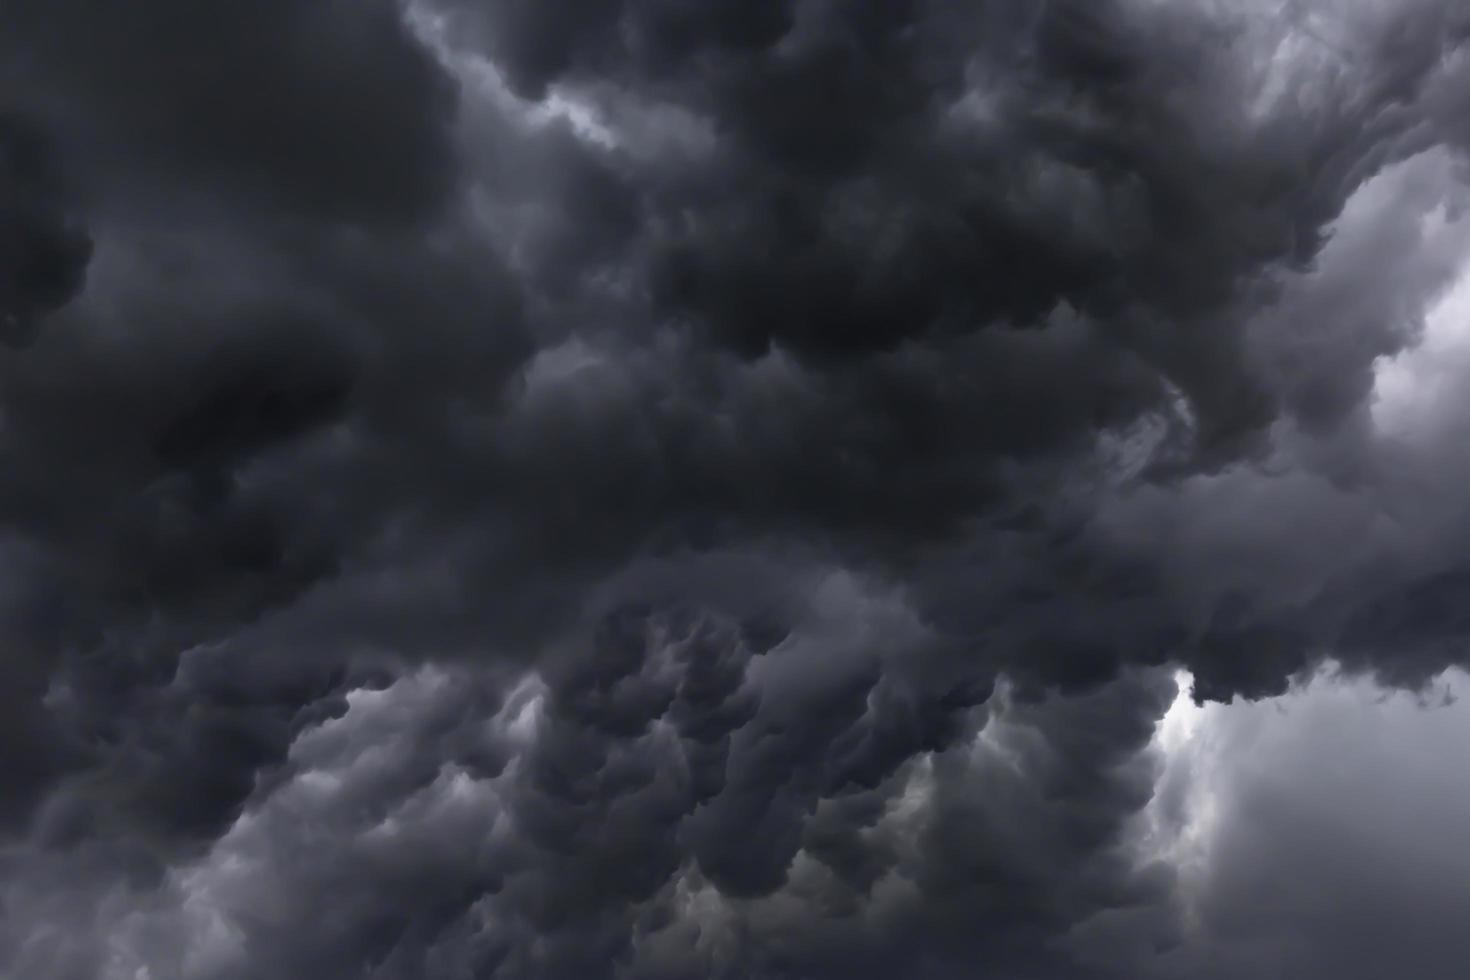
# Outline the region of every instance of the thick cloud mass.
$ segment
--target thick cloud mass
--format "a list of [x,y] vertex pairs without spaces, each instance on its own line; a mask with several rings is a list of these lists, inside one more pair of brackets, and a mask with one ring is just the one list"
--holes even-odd
[[239,3],[0,0],[0,617],[8,679],[0,711],[0,973],[42,978],[589,978],[1066,977],[1332,975],[1347,922],[1312,920],[1291,958],[1277,956],[1307,900],[1222,928],[1259,878],[1220,873],[1210,896],[1149,830],[1174,777],[1154,738],[1182,666],[1200,700],[1277,695],[1329,659],[1375,683],[1412,689],[1467,659],[1470,319],[1470,10],[1455,0],[1047,0],[706,0],[267,0]]
[[4,217],[0,238],[0,255],[3,259],[3,277],[0,281],[0,334],[8,346],[21,345],[32,339],[38,318],[70,300],[81,287],[92,246],[84,232],[69,224],[63,209],[65,202],[44,133],[29,118],[0,110],[0,217]]

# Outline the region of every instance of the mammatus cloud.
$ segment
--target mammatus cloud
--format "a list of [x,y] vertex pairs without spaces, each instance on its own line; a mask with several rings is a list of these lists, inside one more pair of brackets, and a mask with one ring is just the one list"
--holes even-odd
[[[1207,947],[1221,978],[1288,962],[1259,918],[1240,937],[1198,911],[1238,903],[1257,879],[1197,878],[1149,829],[1182,764],[1154,741],[1182,666],[1201,700],[1278,695],[1331,658],[1352,675],[1414,690],[1465,658],[1468,443],[1460,437],[1470,16],[1449,0],[1262,3],[1022,2],[369,2],[113,5],[18,1],[0,38],[0,309],[7,337],[34,341],[0,360],[0,616],[14,680],[4,701],[2,962],[26,978],[213,978],[1186,976]],[[1289,961],[1327,976],[1335,955],[1312,947]]]

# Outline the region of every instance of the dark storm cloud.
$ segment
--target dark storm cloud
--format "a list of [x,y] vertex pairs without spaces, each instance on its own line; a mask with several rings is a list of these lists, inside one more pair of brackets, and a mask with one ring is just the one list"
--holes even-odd
[[80,153],[90,154],[153,207],[172,208],[174,199],[234,187],[309,212],[353,221],[405,218],[442,200],[452,182],[448,122],[454,90],[436,64],[409,34],[391,0],[315,3],[279,0],[247,4],[152,3],[128,10],[91,0],[57,3],[22,0],[7,5],[5,38],[0,43],[7,83],[56,120]]
[[[432,375],[439,398],[494,383],[514,364],[519,327],[514,301],[477,244],[449,228],[432,246],[401,227],[437,211],[455,184],[447,100],[453,86],[391,8],[253,7],[227,15],[152,7],[104,28],[114,10],[21,5],[7,11],[4,68],[24,113],[6,117],[6,274],[20,329],[75,294],[90,254],[89,292],[55,313],[41,344],[3,364],[4,524],[27,599],[5,605],[18,697],[13,745],[34,745],[5,795],[24,814],[31,770],[104,758],[119,782],[105,811],[139,805],[166,825],[202,831],[238,809],[260,765],[277,759],[289,740],[280,723],[317,694],[293,694],[278,706],[268,686],[242,684],[242,701],[175,742],[167,733],[186,706],[166,690],[181,651],[228,636],[328,579],[380,526],[369,502],[361,511],[341,500],[343,484],[373,485],[365,453],[343,468],[330,447],[365,439],[423,443],[402,386],[430,418],[436,410],[421,388]],[[286,689],[312,692],[337,663],[329,656],[317,664],[241,666],[244,674],[295,672]],[[94,215],[96,247],[65,223],[74,200]],[[339,220],[384,230],[343,235]]]
[[[3,78],[67,167],[25,163],[1,183],[7,317],[54,320],[31,350],[0,362],[0,612],[17,667],[7,701],[8,876],[44,896],[26,911],[11,891],[0,950],[24,975],[209,977],[844,976],[1084,975],[1068,938],[1105,911],[1139,915],[1169,938],[1173,884],[1131,846],[1153,782],[1146,744],[1169,696],[1158,669],[1189,664],[1201,697],[1271,694],[1325,655],[1410,684],[1461,656],[1464,520],[1446,473],[1470,473],[1441,405],[1414,444],[1386,436],[1375,401],[1381,364],[1411,344],[1463,260],[1465,16],[1448,1],[1221,10],[1207,4],[834,2],[270,3],[244,5],[13,3],[0,47]],[[69,222],[83,201],[96,254]]]
[[[422,668],[377,691],[356,690],[330,718],[294,737],[285,769],[259,790],[249,812],[188,865],[100,900],[45,882],[44,899],[108,921],[103,935],[62,944],[74,963],[185,964],[184,975],[305,977],[349,963],[372,975],[881,976],[918,959],[927,975],[959,976],[977,956],[1024,977],[1067,965],[1066,951],[1048,949],[1048,938],[1087,916],[1098,903],[1135,903],[1157,894],[1164,881],[1105,848],[1149,794],[1150,766],[1138,757],[1169,685],[1139,677],[1081,698],[993,709],[991,722],[927,762],[895,760],[887,776],[864,787],[831,779],[819,761],[782,736],[797,731],[786,688],[755,668],[751,652],[726,625],[630,612],[600,631],[584,661],[546,683],[504,679],[499,696],[472,673]],[[848,743],[887,736],[895,728],[891,695],[820,719],[816,729]],[[49,969],[60,957],[43,945],[10,952],[23,965]],[[766,867],[770,851],[796,862],[768,882],[739,861]],[[818,649],[795,656],[841,658],[842,649],[813,639]],[[861,695],[872,675],[857,670],[845,689]],[[10,943],[33,921],[18,905]],[[78,786],[68,804],[81,806],[89,787]]]
[[66,210],[69,204],[63,178],[59,175],[48,135],[39,121],[0,106],[0,271],[0,336],[8,346],[22,346],[33,339],[41,317],[68,302],[81,289],[92,248],[91,241]]
[[[721,4],[690,11],[659,3],[595,4],[569,29],[543,5],[483,4],[487,32],[509,48],[501,63],[511,87],[537,93],[553,82],[592,100],[633,98],[680,105],[710,125],[718,143],[706,158],[643,188],[653,298],[669,312],[691,315],[738,351],[754,355],[775,343],[811,357],[859,357],[932,336],[1041,325],[1061,302],[1092,318],[1116,349],[1141,358],[1184,389],[1196,413],[1202,451],[1234,448],[1273,419],[1276,395],[1245,360],[1239,325],[1275,277],[1311,262],[1331,221],[1361,181],[1383,165],[1424,145],[1423,109],[1404,111],[1437,70],[1441,48],[1455,37],[1435,4],[1407,11],[1400,44],[1364,52],[1369,62],[1317,105],[1287,106],[1256,120],[1245,105],[1261,94],[1254,44],[1271,45],[1278,23],[1206,23],[1190,11],[1069,3],[991,4],[962,11],[917,3],[740,5],[745,30]],[[669,18],[706,18],[683,46],[655,44]],[[1065,425],[1086,428],[1097,409],[1061,400],[1055,410]],[[1141,410],[1115,395],[1121,412]]]

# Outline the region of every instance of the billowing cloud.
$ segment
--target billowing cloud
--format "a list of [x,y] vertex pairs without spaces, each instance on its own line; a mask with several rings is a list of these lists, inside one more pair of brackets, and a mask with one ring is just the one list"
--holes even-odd
[[[446,0],[138,6],[20,0],[1,40],[0,227],[0,318],[17,348],[0,357],[0,623],[12,668],[0,722],[6,910],[0,958],[33,977],[752,977],[1192,975],[1193,873],[1149,836],[1173,771],[1153,740],[1183,666],[1199,699],[1273,696],[1332,659],[1351,675],[1412,689],[1465,660],[1469,457],[1462,439],[1470,17],[1451,0],[1320,2],[751,2]],[[1265,945],[1220,970],[1261,970],[1281,946]],[[1260,885],[1245,877],[1210,894],[1227,904]],[[1328,970],[1334,955],[1309,949],[1302,970]]]

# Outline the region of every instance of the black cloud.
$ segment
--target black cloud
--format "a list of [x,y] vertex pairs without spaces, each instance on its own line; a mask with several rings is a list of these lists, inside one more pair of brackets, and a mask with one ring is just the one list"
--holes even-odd
[[10,5],[3,51],[14,83],[57,117],[65,130],[132,182],[148,188],[148,201],[163,208],[176,207],[157,195],[209,194],[226,185],[325,216],[354,220],[406,218],[442,199],[452,179],[447,119],[453,102],[453,87],[405,28],[394,3],[324,4],[277,0],[244,6],[155,3],[128,12],[106,3],[79,0],[62,4],[23,2]]
[[38,341],[0,362],[0,620],[17,663],[3,721],[8,875],[44,897],[0,929],[0,953],[26,976],[97,976],[107,969],[191,977],[848,976],[1086,976],[1073,935],[1109,912],[1141,916],[1169,940],[1177,898],[1168,868],[1141,860],[1131,835],[1155,785],[1148,745],[1177,665],[1191,669],[1199,698],[1272,695],[1326,658],[1410,687],[1464,657],[1464,456],[1453,398],[1423,404],[1412,437],[1390,432],[1379,383],[1386,361],[1409,356],[1463,264],[1469,19],[1448,0],[1224,10],[1206,3],[600,2],[141,3],[135,10],[73,0],[10,5],[0,75],[20,96],[0,122],[0,310],[8,337]]
[[37,121],[17,112],[0,110],[0,229],[0,329],[8,346],[22,345],[32,340],[41,317],[67,303],[82,287],[92,247],[90,239],[66,212],[67,203],[63,179],[58,174],[47,134]]

